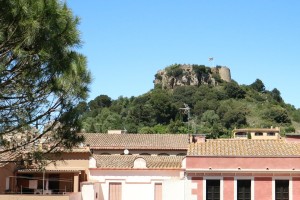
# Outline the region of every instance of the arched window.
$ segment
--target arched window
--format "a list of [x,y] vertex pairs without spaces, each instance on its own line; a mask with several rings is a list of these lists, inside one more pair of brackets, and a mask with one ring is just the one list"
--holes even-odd
[[158,154],[158,156],[169,156],[169,154],[165,153],[162,153]]
[[152,154],[146,153],[140,153],[140,155],[150,155]]

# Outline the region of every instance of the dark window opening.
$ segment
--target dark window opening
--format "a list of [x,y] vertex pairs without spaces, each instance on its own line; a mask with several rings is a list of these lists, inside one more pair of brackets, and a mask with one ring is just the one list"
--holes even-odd
[[220,200],[220,180],[206,180],[206,200]]
[[237,180],[237,200],[251,200],[251,180]]
[[269,132],[268,131],[267,136],[275,136],[275,133],[273,132]]
[[245,132],[238,132],[234,135],[237,137],[247,137],[247,133]]
[[289,200],[289,180],[276,180],[275,183],[275,200]]
[[158,154],[158,156],[169,156],[169,154],[165,153],[162,153]]
[[140,155],[150,155],[152,154],[146,153],[140,153]]

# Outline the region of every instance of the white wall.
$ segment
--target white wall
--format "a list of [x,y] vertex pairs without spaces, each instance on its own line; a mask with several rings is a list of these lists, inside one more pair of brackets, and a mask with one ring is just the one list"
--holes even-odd
[[122,200],[153,200],[154,198],[154,188],[153,184],[124,184],[122,190]]
[[[183,180],[165,180],[162,184],[162,186],[163,200],[184,200],[185,192],[185,181]],[[151,199],[153,200],[153,198]]]
[[90,170],[90,181],[93,181],[92,185],[97,183],[99,187],[89,187],[82,184],[82,188],[83,200],[96,200],[94,197],[95,191],[91,190],[95,190],[99,191],[99,200],[108,200],[109,196],[109,183],[117,182],[122,184],[122,200],[154,200],[154,187],[155,183],[162,183],[163,196],[163,200],[184,200],[185,188],[185,181],[180,179],[180,170]]
[[94,193],[95,193],[94,189],[94,185],[92,184],[82,184],[81,189],[82,196],[82,200],[94,200]]
[[85,183],[81,183],[81,191],[82,196],[81,200],[104,200],[103,193],[101,186],[99,182],[91,183],[93,182],[83,182]]
[[[106,183],[102,183],[100,188],[98,187],[100,183],[93,183],[82,185],[82,200],[109,200],[109,182],[122,182],[122,200],[154,200],[154,183],[162,183],[162,190],[163,200],[185,200],[190,199],[185,197],[187,195],[185,190],[186,184],[186,180],[173,179],[171,180],[164,180],[160,182],[156,181],[152,181],[148,183],[127,183],[123,180],[115,181],[117,180],[107,181]],[[95,198],[95,193],[98,192],[98,199]],[[189,191],[190,194],[190,190]]]

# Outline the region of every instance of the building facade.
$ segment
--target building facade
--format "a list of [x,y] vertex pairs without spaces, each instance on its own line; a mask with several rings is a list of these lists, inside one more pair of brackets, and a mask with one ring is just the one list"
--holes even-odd
[[233,138],[238,139],[276,139],[276,140],[281,138],[280,133],[280,128],[278,127],[274,127],[276,128],[270,127],[272,128],[253,128],[235,129],[233,131]]
[[254,140],[250,139],[246,140],[230,139],[219,139],[215,140],[208,140],[205,142],[190,144],[187,158],[186,159],[186,173],[188,178],[192,183],[191,192],[192,196],[191,200],[278,200],[295,200],[300,199],[300,146],[298,142],[292,142],[282,139],[275,140],[271,139],[267,140]]
[[90,161],[90,166],[89,181],[82,184],[82,194],[83,200],[141,200],[165,200],[184,199],[185,185],[184,177],[185,161],[189,139],[188,135],[156,134],[85,134],[86,143],[90,148],[93,153],[93,157]]
[[[58,155],[52,157],[48,165],[43,168],[40,168],[34,164],[30,164],[26,166],[21,161],[13,162],[8,162],[0,164],[0,200],[10,199],[11,200],[28,199],[42,200],[46,199],[59,200],[81,200],[81,190],[80,183],[86,181],[88,177],[89,163],[91,154],[89,148],[83,147],[81,148],[76,148],[71,151],[67,150]],[[9,159],[1,157],[1,160],[7,160]],[[15,158],[10,160],[17,160]]]
[[[21,199],[47,199],[86,200],[215,200],[296,200],[300,199],[300,136],[296,134],[287,134],[285,138],[253,139],[222,139],[206,140],[203,135],[171,134],[127,134],[115,131],[109,134],[84,133],[86,143],[70,152],[62,152],[61,159],[57,159],[55,164],[50,164],[42,170],[34,168],[21,168],[14,163],[7,162],[0,165],[0,185],[1,193],[7,193],[0,196],[0,200],[9,198],[13,200]],[[8,156],[5,160],[10,160]]]

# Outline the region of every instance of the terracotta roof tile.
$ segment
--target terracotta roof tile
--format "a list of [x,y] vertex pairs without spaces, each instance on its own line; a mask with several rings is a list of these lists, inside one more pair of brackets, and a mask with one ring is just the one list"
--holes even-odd
[[189,136],[186,134],[112,134],[90,133],[84,133],[85,139],[86,139],[85,144],[89,144],[92,149],[168,149],[172,150],[183,149],[187,149],[188,145],[188,140]]
[[181,167],[181,163],[184,158],[184,156],[160,156],[130,155],[95,155],[93,156],[96,160],[98,169],[99,168],[110,168],[108,169],[121,168],[128,169],[133,168],[134,165],[134,161],[138,158],[142,158],[146,161],[146,165],[148,169],[180,169]]
[[218,139],[214,140],[208,140],[202,143],[194,143],[189,145],[188,152],[188,156],[249,156],[262,157],[269,156],[273,157],[292,156],[300,156],[300,143],[289,143],[283,140],[255,140],[247,139],[249,140],[227,139]]
[[[67,173],[72,172],[78,172],[81,170],[77,169],[47,169],[44,171],[48,173],[53,172]],[[18,173],[28,173],[32,172],[37,173],[43,173],[43,170],[42,169],[38,169],[34,168],[35,169],[20,169],[19,168]]]

